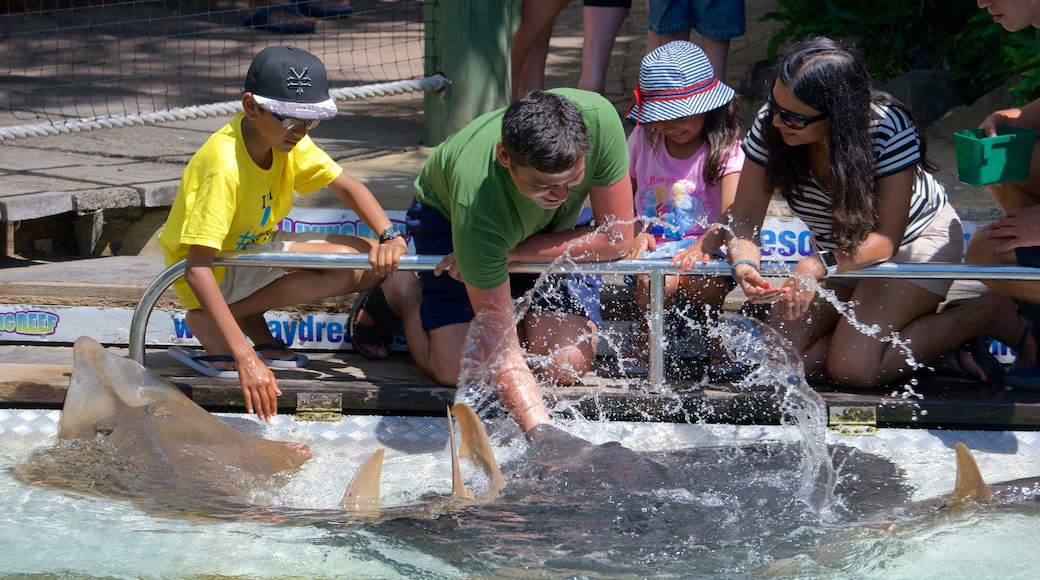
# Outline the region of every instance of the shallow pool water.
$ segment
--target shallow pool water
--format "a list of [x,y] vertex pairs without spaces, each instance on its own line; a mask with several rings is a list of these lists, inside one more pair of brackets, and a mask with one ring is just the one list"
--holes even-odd
[[[508,423],[491,432],[509,487],[499,500],[436,512],[392,507],[428,505],[450,490],[444,418],[348,417],[335,424],[300,423],[282,416],[267,426],[243,415],[220,415],[231,426],[273,439],[306,442],[315,457],[281,489],[258,491],[255,503],[274,507],[263,517],[236,520],[156,516],[142,512],[129,503],[22,484],[7,468],[24,462],[33,450],[53,444],[60,414],[56,411],[0,409],[0,574],[127,577],[181,577],[185,576],[427,578],[488,577],[789,577],[920,578],[1035,577],[1035,531],[1040,525],[1040,502],[977,507],[902,521],[894,533],[863,524],[868,521],[891,523],[888,507],[948,493],[954,485],[954,444],[962,440],[974,450],[982,472],[989,482],[1040,475],[1040,437],[1033,433],[882,430],[876,435],[856,438],[827,434],[840,474],[835,505],[818,514],[797,500],[797,434],[792,428],[638,423],[560,422],[568,432],[598,442],[616,440],[667,465],[679,476],[677,486],[609,490],[587,480],[579,490],[572,479],[539,480],[523,469],[523,445]],[[340,513],[336,506],[355,469],[373,448],[387,448],[381,498],[386,510],[379,520],[362,520]],[[467,469],[467,477],[479,488],[476,470]]]

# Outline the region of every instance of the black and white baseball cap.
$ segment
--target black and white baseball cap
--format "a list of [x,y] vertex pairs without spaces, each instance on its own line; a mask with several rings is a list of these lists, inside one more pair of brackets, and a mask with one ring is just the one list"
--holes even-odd
[[337,107],[329,95],[329,86],[326,71],[320,59],[307,51],[291,46],[274,46],[263,49],[255,56],[246,74],[244,91],[251,93],[258,104],[267,111],[289,118],[308,120],[328,119],[337,115]]

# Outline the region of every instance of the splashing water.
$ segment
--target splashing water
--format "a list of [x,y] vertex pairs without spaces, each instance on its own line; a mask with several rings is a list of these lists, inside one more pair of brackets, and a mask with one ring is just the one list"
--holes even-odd
[[778,398],[784,423],[797,428],[801,438],[804,452],[799,498],[821,515],[826,515],[834,503],[834,491],[838,478],[825,441],[827,408],[823,399],[805,380],[803,366],[790,344],[779,332],[754,318],[727,313],[720,317],[719,324],[709,329],[709,335],[721,344],[731,359],[743,361],[754,369],[736,383],[741,389],[753,389],[760,385],[772,385]]

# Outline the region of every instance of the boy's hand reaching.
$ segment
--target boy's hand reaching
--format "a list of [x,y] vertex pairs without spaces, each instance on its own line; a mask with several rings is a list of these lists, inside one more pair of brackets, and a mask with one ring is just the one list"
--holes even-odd
[[282,394],[277,385],[273,372],[254,355],[250,353],[240,359],[236,357],[236,364],[247,412],[256,414],[261,420],[270,421],[277,413],[277,397]]

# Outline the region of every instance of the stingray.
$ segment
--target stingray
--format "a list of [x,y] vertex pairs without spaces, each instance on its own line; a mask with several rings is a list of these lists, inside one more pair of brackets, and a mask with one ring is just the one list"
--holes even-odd
[[956,461],[956,476],[952,492],[935,497],[896,506],[881,512],[866,522],[872,527],[878,527],[896,532],[902,524],[922,521],[928,518],[954,510],[965,510],[984,505],[1013,505],[1028,501],[1040,501],[1040,477],[1029,477],[993,483],[986,482],[970,449],[962,442],[958,442],[955,447]]
[[[25,483],[133,502],[136,508],[162,515],[238,516],[271,506],[256,505],[254,497],[269,497],[312,456],[306,444],[274,441],[244,433],[228,425],[199,406],[167,380],[134,361],[109,352],[90,337],[82,337],[75,342],[73,370],[62,411],[56,445],[37,451],[12,471]],[[460,451],[480,466],[499,487],[502,479],[482,425],[469,408],[458,404],[448,411],[449,429],[452,413],[458,418],[463,436]],[[355,483],[344,495],[341,506],[352,512],[373,511],[378,504],[378,473],[372,474],[374,459],[355,476]],[[453,470],[456,474],[454,495],[473,497],[462,484],[452,435]]]

